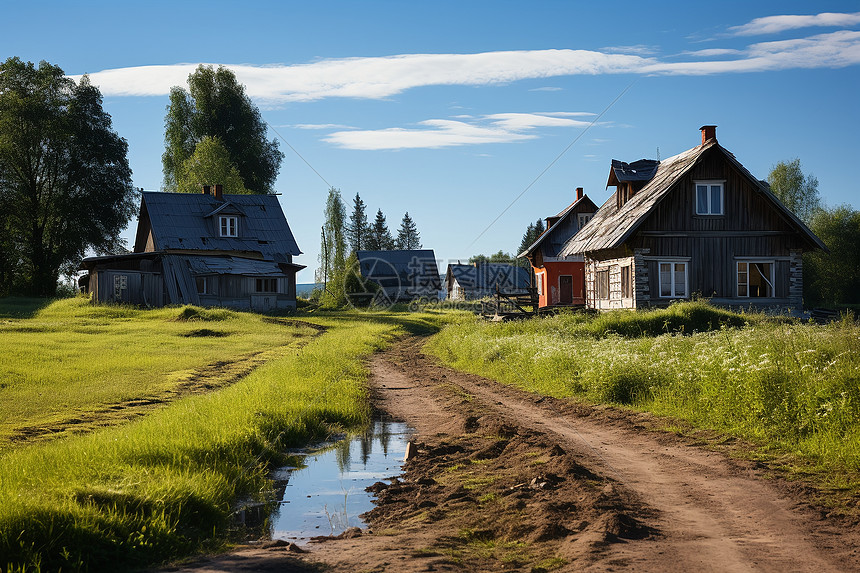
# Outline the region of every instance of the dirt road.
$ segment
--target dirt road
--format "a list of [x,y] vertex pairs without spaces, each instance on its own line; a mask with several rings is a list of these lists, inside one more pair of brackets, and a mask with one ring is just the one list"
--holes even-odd
[[369,513],[370,531],[354,537],[311,544],[309,554],[292,554],[287,547],[251,548],[192,566],[187,571],[281,570],[386,571],[621,571],[860,571],[860,534],[856,523],[826,514],[808,504],[801,489],[763,476],[755,462],[738,461],[670,433],[653,430],[659,425],[650,415],[587,407],[525,393],[481,378],[452,371],[421,352],[422,339],[411,338],[372,358],[371,386],[377,408],[417,429],[418,454],[407,464],[404,477],[389,484],[377,484],[378,507]]

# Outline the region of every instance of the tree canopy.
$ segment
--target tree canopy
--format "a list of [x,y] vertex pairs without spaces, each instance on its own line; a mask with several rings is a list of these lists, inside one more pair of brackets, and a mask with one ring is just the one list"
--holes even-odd
[[422,246],[420,242],[420,234],[415,223],[407,211],[402,219],[395,245],[397,249],[410,250],[420,249]]
[[479,263],[496,263],[517,264],[514,256],[499,249],[499,251],[488,256],[482,254],[478,254],[470,257],[469,262],[470,264]]
[[833,306],[860,303],[860,213],[845,204],[832,209],[819,209],[814,213],[810,222],[810,229],[828,246],[830,253],[815,251],[804,253],[804,300],[807,305],[824,305]]
[[794,213],[808,225],[815,213],[820,207],[820,201],[817,178],[813,175],[806,175],[802,172],[800,160],[796,158],[788,162],[781,161],[774,166],[768,176],[768,182],[772,191],[788,209]]
[[341,197],[340,190],[333,187],[329,189],[324,215],[324,223],[321,233],[321,239],[320,266],[317,272],[317,282],[325,283],[325,291],[322,296],[322,303],[328,306],[341,306],[345,301],[344,282],[345,278],[347,254],[346,225],[346,209]]
[[188,78],[189,91],[179,86],[172,88],[165,123],[165,151],[162,157],[165,190],[178,191],[183,164],[193,155],[197,146],[207,136],[218,138],[241,176],[244,187],[253,193],[272,193],[283,157],[276,140],[266,140],[266,126],[257,108],[245,93],[244,86],[238,83],[233,72],[222,66],[215,69],[211,66],[200,65]]
[[185,193],[198,193],[203,185],[212,185],[219,184],[223,185],[223,192],[230,194],[247,194],[251,193],[245,186],[236,166],[230,159],[228,152],[218,137],[205,136],[196,146],[194,151],[190,157],[184,161],[177,174],[177,191]]
[[79,83],[65,76],[62,69],[43,61],[39,66],[10,57],[0,65],[0,231],[0,292],[18,291],[33,295],[53,295],[56,291],[59,274],[73,272],[88,250],[102,254],[121,249],[120,234],[135,212],[136,198],[127,157],[127,142],[113,130],[111,118],[102,108],[102,96],[85,75]]

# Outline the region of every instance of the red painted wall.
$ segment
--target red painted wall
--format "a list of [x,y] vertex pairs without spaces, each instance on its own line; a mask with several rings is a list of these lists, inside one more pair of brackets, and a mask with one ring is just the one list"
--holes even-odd
[[[541,281],[542,288],[539,289],[539,308],[558,305],[585,305],[585,289],[584,262],[562,261],[557,262],[544,262],[544,268],[534,268],[537,281]],[[571,283],[570,302],[563,301],[563,294],[560,289],[560,278],[563,274],[572,277]]]

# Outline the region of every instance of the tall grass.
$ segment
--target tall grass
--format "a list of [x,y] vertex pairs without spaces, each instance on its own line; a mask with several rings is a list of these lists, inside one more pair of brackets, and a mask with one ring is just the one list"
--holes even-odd
[[[284,461],[283,450],[368,422],[364,358],[402,330],[394,317],[354,315],[325,315],[310,319],[327,329],[325,333],[269,362],[235,384],[213,393],[181,399],[137,422],[87,435],[21,448],[0,457],[0,570],[111,571],[142,567],[222,544],[230,528],[232,507],[237,497],[263,497],[271,485],[266,476],[273,465]],[[154,311],[149,329],[174,328],[163,319],[171,313],[176,324],[208,317],[210,323],[222,321],[218,328],[228,328],[235,313],[194,309]],[[119,323],[128,317],[132,331],[148,319],[130,309],[103,307],[75,310],[84,323],[105,312]],[[431,327],[434,317],[409,317],[410,327]],[[35,320],[46,320],[40,328],[51,331],[51,321],[41,314]]]
[[611,313],[589,317],[582,315],[565,315],[506,324],[494,324],[472,320],[448,326],[430,342],[429,348],[452,366],[503,381],[532,391],[560,397],[580,396],[594,402],[624,404],[689,421],[698,426],[715,429],[790,451],[835,468],[860,470],[860,327],[850,318],[826,325],[803,324],[761,316],[733,314],[696,302],[679,304],[662,311]]
[[229,362],[243,356],[298,344],[310,338],[316,331],[296,323],[281,324],[264,322],[262,316],[219,309],[210,310],[188,307],[145,311],[126,306],[92,306],[84,298],[59,300],[36,312],[31,318],[0,321],[0,422],[0,452],[7,446],[3,441],[23,428],[46,427],[66,419],[131,400],[161,395],[174,389],[195,371],[217,362]]

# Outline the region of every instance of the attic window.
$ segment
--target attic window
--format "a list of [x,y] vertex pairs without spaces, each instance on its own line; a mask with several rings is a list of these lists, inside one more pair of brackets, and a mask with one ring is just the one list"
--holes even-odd
[[724,187],[722,181],[695,181],[696,205],[696,215],[724,215]]
[[219,216],[220,230],[220,236],[225,237],[237,237],[237,216]]

